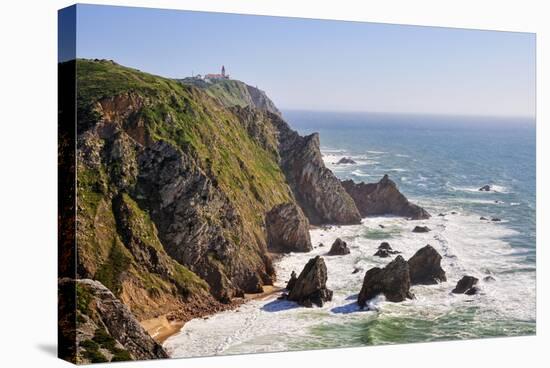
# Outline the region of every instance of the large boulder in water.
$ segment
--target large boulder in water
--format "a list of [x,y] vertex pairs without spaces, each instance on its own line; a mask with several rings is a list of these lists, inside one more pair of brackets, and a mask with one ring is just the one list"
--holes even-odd
[[312,246],[309,231],[309,222],[300,208],[295,203],[285,203],[276,206],[269,211],[266,216],[266,225],[268,249],[272,251],[285,253],[292,252],[308,252],[312,250]]
[[347,245],[347,243],[339,238],[337,238],[332,245],[330,250],[327,255],[345,255],[350,253],[350,251]]
[[295,301],[301,305],[308,307],[312,307],[313,304],[323,307],[324,302],[332,300],[333,292],[326,287],[327,275],[327,269],[324,260],[319,255],[309,260],[293,285],[288,296],[288,300]]
[[440,264],[442,257],[431,245],[426,245],[426,246],[418,250],[408,261],[411,283],[414,285],[419,284],[428,285],[435,284],[446,281],[446,275]]
[[431,231],[429,227],[425,226],[415,226],[412,231],[412,232],[417,233],[426,233],[430,231]]
[[361,290],[358,297],[358,303],[361,308],[364,308],[368,301],[380,294],[384,294],[387,300],[393,302],[401,302],[407,298],[411,299],[414,297],[410,290],[410,283],[409,266],[402,256],[398,256],[384,268],[372,268],[366,272]]
[[482,186],[480,189],[479,187],[479,191],[487,191],[487,192],[491,190],[491,189],[490,185],[486,185]]
[[420,206],[410,203],[406,197],[399,191],[395,182],[389,179],[388,175],[386,175],[377,183],[356,183],[351,180],[342,181],[342,185],[346,191],[353,199],[362,216],[393,215],[411,218],[412,219],[426,219],[430,218],[430,214]]
[[[479,281],[476,277],[470,276],[463,276],[458,282],[456,286],[452,291],[452,293],[458,294],[471,293],[475,294],[477,292],[477,288],[475,288],[475,286],[478,282]],[[472,294],[467,294],[470,295]]]

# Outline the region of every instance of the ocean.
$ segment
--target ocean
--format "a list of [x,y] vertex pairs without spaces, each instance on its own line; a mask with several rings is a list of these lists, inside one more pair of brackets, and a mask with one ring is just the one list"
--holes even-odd
[[[324,255],[338,236],[348,243],[352,254],[344,256],[324,256],[328,271],[327,287],[335,292],[333,300],[321,308],[298,307],[295,303],[272,298],[248,302],[235,310],[188,322],[179,333],[165,341],[164,346],[171,357],[184,357],[421,342],[535,334],[536,328],[536,134],[534,121],[524,118],[459,117],[385,114],[283,111],[284,118],[301,134],[320,133],[321,147],[325,164],[340,178],[374,183],[387,173],[410,201],[427,209],[433,215],[429,220],[411,221],[395,217],[375,217],[363,219],[362,224],[311,230],[313,252],[284,255],[276,264],[277,286],[284,286],[293,270],[299,273],[307,261],[315,255]],[[423,246],[430,244],[443,256],[442,265],[449,281],[436,285],[411,287],[416,299],[398,303],[386,302],[382,296],[372,301],[370,311],[360,311],[355,302],[366,270],[375,266],[383,266],[391,260],[373,256],[381,241],[387,241],[407,259]],[[472,296],[451,294],[456,283],[464,274],[479,278],[480,294]],[[414,225],[426,225],[433,230],[425,234],[412,233]],[[346,165],[335,164],[341,157],[351,157],[357,164]],[[487,184],[493,188],[491,192],[480,192],[478,188]],[[483,217],[502,219],[498,222],[479,220]],[[351,273],[358,267],[362,272]]]

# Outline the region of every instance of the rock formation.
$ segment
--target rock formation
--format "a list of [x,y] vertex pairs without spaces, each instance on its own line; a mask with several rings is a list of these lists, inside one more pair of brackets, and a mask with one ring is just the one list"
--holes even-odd
[[[76,185],[77,209],[72,201],[65,201],[60,213],[76,213],[76,238],[78,252],[62,246],[59,256],[69,266],[61,273],[77,279],[91,279],[101,283],[138,321],[166,314],[185,320],[217,311],[232,305],[232,298],[263,291],[263,285],[272,285],[275,275],[269,251],[311,251],[308,224],[360,224],[361,215],[356,203],[333,173],[324,164],[320,153],[318,133],[303,137],[289,127],[275,106],[262,91],[237,81],[219,84],[201,83],[198,79],[178,81],[155,76],[108,61],[77,60],[71,64],[60,64],[60,75],[77,70],[78,93],[76,97],[78,118],[76,141],[60,140],[60,152],[77,144],[76,158],[66,160],[78,174]],[[326,266],[321,258],[311,260],[296,280],[289,297],[304,305],[319,304],[331,299],[332,292],[326,288]],[[135,359],[148,353],[130,345],[130,340],[109,330],[107,321],[94,321],[99,329],[102,325]],[[98,351],[108,360],[112,359],[107,350],[88,342],[91,355]],[[108,299],[99,286],[90,281],[81,285],[85,288],[92,288]],[[154,348],[143,342],[144,349]],[[70,233],[70,226],[60,232]]]
[[324,260],[319,255],[309,260],[295,282],[290,291],[288,296],[288,300],[295,301],[301,305],[308,307],[312,307],[313,304],[322,307],[324,302],[332,300],[332,296],[333,292],[326,287],[327,275],[327,269]]
[[381,258],[385,258],[390,257],[390,254],[388,250],[384,249],[378,249],[373,255]]
[[356,163],[353,159],[346,157],[344,157],[340,159],[336,164],[356,164]]
[[[62,305],[60,317],[60,335],[76,337],[76,354],[66,358],[75,358],[73,363],[84,364],[102,362],[164,358],[169,358],[162,347],[144,330],[126,305],[116,298],[110,290],[97,281],[87,279],[75,280],[65,278],[59,280],[59,294],[61,303],[67,303],[66,308]],[[63,327],[76,327],[75,331],[69,331]],[[75,319],[79,321],[76,326],[68,319]],[[77,299],[76,308],[73,303],[76,295]]]
[[296,283],[297,279],[297,276],[294,270],[293,272],[292,270],[291,275],[291,276],[288,282],[287,281],[286,289],[289,291],[291,291]]
[[288,253],[289,252],[307,252],[312,250],[312,246],[309,231],[309,222],[299,207],[294,203],[285,203],[276,206],[267,213],[266,218],[266,225],[268,249],[274,252]]
[[387,242],[382,242],[378,247],[378,251],[373,255],[378,257],[385,258],[389,257],[394,254],[399,254],[400,252],[396,250],[393,250],[389,243]]
[[332,245],[328,253],[328,255],[345,255],[350,253],[350,251],[347,245],[347,243],[339,238],[337,238]]
[[421,219],[426,219],[430,217],[429,213],[421,207],[411,203],[407,199],[397,188],[396,183],[389,179],[388,175],[386,175],[377,183],[372,183],[368,184],[362,183],[355,183],[351,180],[342,181],[342,184],[346,191],[353,199],[362,216],[392,215],[406,217],[416,220]]
[[458,282],[456,286],[452,291],[452,293],[459,294],[464,294],[471,295],[476,293],[477,292],[477,288],[475,288],[479,280],[476,278],[472,276],[463,276]]
[[412,231],[412,232],[417,233],[426,233],[430,231],[431,231],[429,227],[425,226],[415,226]]
[[355,203],[345,190],[334,174],[325,166],[321,156],[319,136],[316,132],[303,138],[291,129],[286,122],[276,115],[270,115],[272,123],[278,132],[279,150],[282,168],[296,199],[311,223],[315,225],[328,224],[360,224],[361,216]]
[[446,281],[445,271],[441,267],[440,263],[442,258],[436,250],[431,245],[427,245],[419,250],[408,260],[410,275],[410,280],[412,285],[421,284],[426,285],[435,284]]
[[487,192],[491,190],[491,189],[490,185],[486,185],[482,186],[480,189],[479,187],[479,191],[487,191]]
[[409,266],[402,256],[398,256],[384,268],[375,267],[370,269],[366,272],[358,298],[358,303],[361,308],[364,308],[369,300],[375,297],[379,294],[384,294],[387,300],[393,302],[400,302],[408,298],[411,299],[414,297],[410,290],[411,282],[409,274]]

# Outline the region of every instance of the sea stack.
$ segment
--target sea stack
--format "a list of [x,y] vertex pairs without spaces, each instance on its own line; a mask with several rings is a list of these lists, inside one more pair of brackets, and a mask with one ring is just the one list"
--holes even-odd
[[351,180],[342,181],[342,185],[346,191],[353,199],[363,217],[383,215],[392,215],[410,218],[414,220],[425,219],[430,218],[430,214],[426,210],[419,206],[409,202],[407,198],[399,191],[395,182],[389,179],[388,175],[384,175],[382,179],[377,183],[356,183]]
[[387,300],[393,302],[401,302],[408,298],[411,299],[415,296],[410,291],[411,283],[409,273],[409,264],[399,255],[384,268],[375,267],[370,269],[366,272],[358,298],[358,303],[361,308],[364,308],[369,300],[375,297],[379,294],[384,294]]
[[442,257],[431,245],[428,245],[418,250],[408,261],[410,273],[410,280],[413,285],[419,284],[428,285],[435,284],[446,281],[446,275],[440,264]]
[[323,257],[317,256],[308,261],[304,268],[294,283],[288,295],[288,300],[294,301],[301,305],[308,307],[312,307],[314,304],[320,307],[324,306],[324,302],[332,300],[332,296],[333,292],[326,287],[327,275],[327,270]]

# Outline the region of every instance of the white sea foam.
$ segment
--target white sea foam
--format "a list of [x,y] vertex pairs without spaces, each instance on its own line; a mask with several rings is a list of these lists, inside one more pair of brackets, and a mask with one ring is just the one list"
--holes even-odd
[[368,177],[373,175],[370,175],[363,171],[363,170],[358,169],[353,171],[352,170],[352,174],[356,176],[364,177]]
[[369,151],[365,151],[370,154],[373,154],[380,155],[388,153],[383,151],[367,150]]
[[[315,255],[324,256],[328,271],[327,287],[334,291],[333,300],[321,308],[302,308],[291,302],[272,299],[265,301],[251,301],[235,311],[226,311],[206,319],[198,319],[188,322],[180,333],[169,338],[164,345],[172,357],[277,351],[293,349],[288,344],[289,339],[308,338],[311,327],[335,323],[345,323],[376,318],[380,314],[434,319],[457,308],[464,307],[474,307],[496,318],[531,320],[535,318],[534,287],[534,270],[527,269],[518,249],[513,249],[504,239],[517,233],[503,224],[479,220],[479,214],[455,214],[457,215],[435,216],[428,220],[412,221],[394,217],[380,217],[363,219],[363,224],[312,230],[311,235],[314,248],[311,252],[285,255],[276,265],[278,279],[276,286],[284,286],[292,271],[300,272],[307,261]],[[361,286],[365,271],[375,266],[382,267],[391,260],[373,257],[377,247],[382,240],[386,240],[407,259],[424,245],[431,244],[442,256],[442,267],[446,270],[448,281],[437,285],[412,287],[417,299],[398,303],[386,302],[382,296],[370,302],[374,311],[363,312],[358,309],[355,299]],[[463,275],[471,275],[480,279],[481,294],[476,296],[456,295],[449,293]],[[346,241],[352,253],[345,256],[326,256],[331,244],[338,236]],[[414,233],[410,230],[416,225],[427,225],[433,230],[428,233]],[[496,281],[484,282],[483,277],[493,275]],[[526,272],[507,272],[526,268]],[[355,268],[360,268],[360,272],[352,273]],[[326,246],[319,247],[320,242]]]

